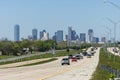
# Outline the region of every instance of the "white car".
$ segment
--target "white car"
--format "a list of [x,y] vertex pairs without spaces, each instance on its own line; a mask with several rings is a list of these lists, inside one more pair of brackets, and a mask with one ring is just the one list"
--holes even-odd
[[69,58],[63,58],[61,61],[61,65],[68,64],[66,65],[70,65],[70,63]]

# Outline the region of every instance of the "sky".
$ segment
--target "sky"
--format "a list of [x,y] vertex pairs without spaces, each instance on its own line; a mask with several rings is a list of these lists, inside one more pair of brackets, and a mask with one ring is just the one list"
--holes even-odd
[[[87,33],[89,28],[94,30],[94,36],[98,37],[107,36],[107,38],[109,34],[109,30],[110,28],[112,30],[111,35],[113,38],[114,30],[114,25],[106,18],[109,18],[114,21],[116,22],[120,21],[120,9],[109,3],[104,3],[105,0],[6,0],[0,0],[0,38],[6,37],[10,40],[14,40],[14,26],[17,24],[21,25],[20,26],[20,37],[27,38],[27,36],[32,34],[32,29],[36,28],[38,31],[42,31],[44,28],[50,35],[51,38],[57,30],[63,30],[66,35],[68,32],[68,26],[71,26],[73,30],[76,30],[77,34],[83,33]],[[116,39],[119,40],[120,40],[120,35],[119,37],[120,31],[120,24],[117,24],[116,31]],[[120,0],[106,0],[107,1],[112,2],[117,5],[120,5]],[[107,26],[109,29],[106,28]]]

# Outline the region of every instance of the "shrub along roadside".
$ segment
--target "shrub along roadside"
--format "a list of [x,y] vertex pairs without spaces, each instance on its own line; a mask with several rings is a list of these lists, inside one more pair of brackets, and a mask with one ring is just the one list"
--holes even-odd
[[[111,77],[109,76],[113,73],[108,72],[107,70],[103,70],[101,67],[101,65],[108,66],[112,68],[113,69],[120,70],[120,57],[119,56],[115,56],[115,63],[114,60],[114,55],[108,52],[105,52],[103,48],[100,50],[99,63],[96,70],[93,75],[92,79],[90,80],[107,80]],[[111,58],[110,56],[111,54]]]

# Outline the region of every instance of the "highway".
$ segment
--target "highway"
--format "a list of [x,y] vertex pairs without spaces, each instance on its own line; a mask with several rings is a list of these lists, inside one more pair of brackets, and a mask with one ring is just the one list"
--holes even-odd
[[108,51],[113,54],[117,56],[120,56],[120,52],[117,46],[116,48],[118,52],[119,53],[117,53],[113,51],[114,47],[110,47],[112,48],[107,48]]
[[62,67],[61,63],[61,59],[64,57],[59,57],[58,60],[48,63],[32,66],[21,67],[11,68],[4,69],[0,69],[0,80],[68,80],[66,79],[73,80],[88,80],[92,77],[91,76],[95,70],[95,68],[96,68],[99,61],[99,47],[98,50],[97,50],[95,55],[90,58],[84,57],[85,58],[76,62],[71,62],[71,64],[69,65],[63,65]]

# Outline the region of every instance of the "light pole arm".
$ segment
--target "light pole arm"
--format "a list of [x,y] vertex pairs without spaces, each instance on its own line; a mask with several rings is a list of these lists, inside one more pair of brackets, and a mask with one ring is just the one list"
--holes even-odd
[[119,6],[114,3],[110,1],[104,1],[104,3],[109,3],[114,6],[118,9],[120,10],[120,6]]
[[112,23],[112,24],[116,24],[116,22],[115,22],[109,18],[107,17],[104,18],[106,19]]

